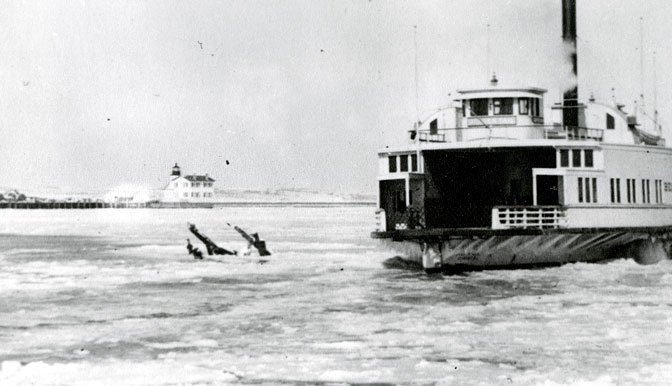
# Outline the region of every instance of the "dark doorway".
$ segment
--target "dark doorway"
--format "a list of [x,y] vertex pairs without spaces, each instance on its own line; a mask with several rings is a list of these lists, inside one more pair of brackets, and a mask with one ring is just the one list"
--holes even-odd
[[560,193],[562,185],[562,177],[558,176],[539,175],[536,177],[537,195],[537,205],[560,205]]
[[401,218],[405,212],[407,205],[406,203],[405,180],[401,179],[396,180],[388,180],[380,181],[380,205],[383,210],[385,210],[386,218],[386,225],[389,230],[395,229],[395,225]]
[[[428,228],[457,228],[488,227],[492,224],[492,207],[514,205],[529,206],[533,205],[533,168],[556,168],[556,152],[554,148],[502,148],[424,151],[425,171],[425,214]],[[559,200],[557,177],[554,176],[555,196],[550,199],[556,205]]]

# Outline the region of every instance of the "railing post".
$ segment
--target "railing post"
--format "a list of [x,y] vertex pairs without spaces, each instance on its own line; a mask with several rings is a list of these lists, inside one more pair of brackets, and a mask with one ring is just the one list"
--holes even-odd
[[[491,228],[494,229],[503,229],[506,227],[501,224],[500,219],[500,208],[496,207],[492,207],[491,218]],[[506,209],[501,208],[505,211]]]

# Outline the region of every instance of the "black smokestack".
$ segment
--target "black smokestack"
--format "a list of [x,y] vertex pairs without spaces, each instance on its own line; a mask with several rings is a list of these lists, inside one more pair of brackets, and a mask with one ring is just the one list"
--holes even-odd
[[[562,0],[562,13],[563,21],[562,25],[563,31],[563,40],[571,49],[571,57],[573,68],[573,74],[577,76],[576,31],[576,0]],[[568,90],[564,93],[564,99],[563,103],[565,107],[563,110],[563,119],[564,125],[571,126],[578,126],[578,86],[574,86],[572,89]]]

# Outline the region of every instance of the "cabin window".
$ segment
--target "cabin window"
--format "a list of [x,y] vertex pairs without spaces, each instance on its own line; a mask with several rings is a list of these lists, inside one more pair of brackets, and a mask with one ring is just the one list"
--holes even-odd
[[407,155],[403,155],[401,156],[400,157],[400,171],[403,172],[408,172],[408,157]]
[[578,202],[581,203],[583,202],[583,178],[579,177],[578,180]]
[[513,98],[494,98],[493,101],[493,111],[494,115],[513,115]]
[[626,180],[627,190],[627,197],[628,203],[636,203],[636,180],[634,179],[628,179]]
[[[589,202],[597,203],[597,178],[583,178],[583,183],[581,182],[582,178],[579,177],[579,202],[583,202],[583,198],[585,197],[585,203],[591,203]],[[581,186],[585,187],[585,196],[581,194],[582,192]]]
[[609,129],[615,129],[615,120],[613,116],[607,113],[606,116],[606,128]]
[[392,156],[392,155],[388,157],[389,165],[389,171],[390,173],[394,173],[397,172],[397,156]]
[[530,112],[531,110],[533,116],[540,116],[540,100],[537,98],[530,98]]
[[620,186],[620,179],[618,178],[612,178],[611,180],[610,178],[611,198],[611,202],[614,203],[620,203],[621,201]]
[[528,115],[529,113],[529,98],[519,98],[518,102],[519,104],[519,114],[522,115]]
[[621,202],[620,185],[620,179],[618,178],[615,179],[616,183],[616,202],[619,203]]
[[413,172],[417,172],[418,171],[417,154],[412,154],[411,157],[411,169]]
[[188,193],[185,192],[184,195],[184,197],[188,197]]
[[470,104],[471,114],[473,116],[487,116],[488,114],[488,99],[482,98],[480,99],[474,99],[470,100]]
[[592,183],[593,201],[595,203],[597,203],[597,180],[596,178],[592,178]]
[[627,202],[630,203],[632,202],[631,197],[631,179],[626,179],[626,184],[627,198]]
[[563,167],[569,167],[569,150],[567,149],[561,149],[560,152],[560,166]]
[[581,150],[575,149],[573,150],[572,151],[572,167],[581,167]]
[[435,119],[430,122],[430,135],[434,135],[438,133],[438,121],[439,120]]
[[647,179],[646,182],[646,189],[647,203],[651,203],[650,198],[650,180]]
[[462,113],[462,117],[465,117],[466,115],[466,100],[462,100],[462,109],[461,107]]
[[584,152],[584,166],[587,167],[593,167],[593,150],[587,149]]
[[614,178],[610,179],[610,194],[611,202],[614,203],[615,201],[615,193]]
[[645,203],[650,203],[650,184],[649,180],[644,180],[643,178],[642,183],[642,202]]
[[585,178],[585,195],[586,201],[587,203],[591,202],[591,197],[590,178]]

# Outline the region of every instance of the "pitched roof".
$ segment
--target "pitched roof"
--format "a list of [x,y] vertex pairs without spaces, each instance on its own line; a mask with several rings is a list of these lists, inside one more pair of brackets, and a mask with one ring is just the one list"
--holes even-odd
[[215,180],[210,177],[206,175],[187,175],[182,177],[192,182],[214,182]]

